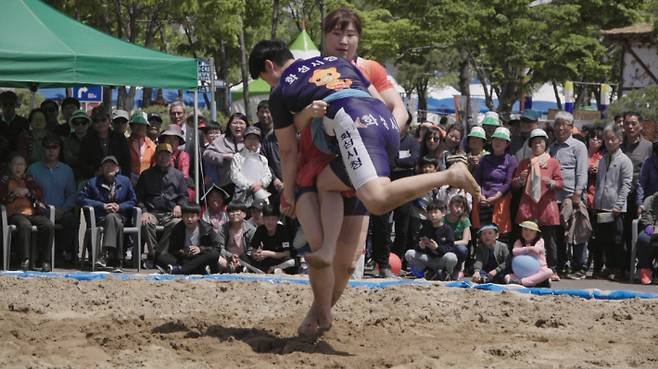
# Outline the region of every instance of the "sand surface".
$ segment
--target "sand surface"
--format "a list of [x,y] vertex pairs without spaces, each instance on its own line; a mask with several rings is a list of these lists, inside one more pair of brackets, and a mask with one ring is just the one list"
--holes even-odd
[[179,281],[172,282],[103,280],[88,282],[59,279],[22,279],[0,276],[0,368],[379,368],[658,368],[658,300],[595,301],[563,296],[533,296],[429,286],[402,286],[383,289],[349,288],[335,309],[334,328],[316,343],[295,337],[296,328],[311,301],[310,289],[304,285],[255,282]]

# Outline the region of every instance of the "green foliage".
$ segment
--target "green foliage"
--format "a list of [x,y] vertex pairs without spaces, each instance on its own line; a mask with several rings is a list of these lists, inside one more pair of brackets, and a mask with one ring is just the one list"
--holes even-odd
[[621,98],[611,103],[608,109],[608,116],[613,116],[628,111],[634,111],[638,112],[646,119],[658,122],[658,86],[650,86],[643,89],[631,91]]

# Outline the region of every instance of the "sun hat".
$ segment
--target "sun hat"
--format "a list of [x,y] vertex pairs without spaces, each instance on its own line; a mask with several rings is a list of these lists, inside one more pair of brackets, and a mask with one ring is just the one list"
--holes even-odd
[[510,132],[506,127],[498,127],[494,132],[492,135],[492,139],[497,138],[502,139],[507,141],[511,141]]
[[518,225],[522,228],[524,228],[538,232],[541,232],[536,222],[529,220],[527,220],[523,222]]
[[163,141],[163,136],[174,136],[179,138],[180,144],[181,145],[185,144],[185,139],[179,126],[175,124],[170,124],[166,130],[159,134],[158,141],[161,142]]
[[260,138],[262,136],[261,134],[261,130],[258,128],[254,126],[250,126],[245,130],[244,137],[245,138],[249,135],[254,134],[252,135],[256,135]]
[[540,117],[540,113],[537,111],[530,109],[525,109],[520,118],[522,122],[523,121],[538,121]]
[[132,124],[145,125],[150,126],[150,124],[147,119],[146,114],[142,112],[135,112],[130,118],[129,123]]
[[530,144],[533,138],[540,137],[544,138],[547,142],[548,140],[548,136],[546,132],[542,129],[538,128],[534,129],[533,129],[530,134],[528,139],[528,143],[529,147],[531,144]]
[[468,137],[474,137],[486,140],[486,135],[485,131],[482,127],[478,126],[473,126],[475,127],[472,127],[470,132],[468,135]]
[[124,110],[116,110],[112,112],[112,119],[113,121],[118,118],[122,118],[126,119],[126,121],[130,120],[130,117],[128,112]]
[[166,143],[161,143],[156,146],[156,153],[158,153],[161,151],[166,151],[170,153],[173,153],[173,150],[170,144]]
[[91,123],[91,118],[87,115],[85,111],[81,110],[77,110],[75,111],[74,111],[69,119],[69,124],[72,125],[72,122],[77,119],[82,119],[87,121],[87,123]]
[[494,230],[495,232],[499,232],[499,229],[497,225],[492,223],[493,224],[487,224],[481,227],[478,231],[478,235],[482,233],[483,231],[488,230]]

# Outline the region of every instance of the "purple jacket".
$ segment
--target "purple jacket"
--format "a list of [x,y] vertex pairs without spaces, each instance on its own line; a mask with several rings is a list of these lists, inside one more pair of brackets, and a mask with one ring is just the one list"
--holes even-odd
[[501,192],[503,195],[510,190],[514,172],[518,165],[516,158],[510,154],[506,154],[502,156],[497,156],[493,154],[488,154],[481,158],[480,164],[475,173],[475,179],[481,187],[482,195],[488,198],[492,196],[497,192]]
[[638,206],[642,205],[644,200],[658,191],[658,156],[652,154],[643,164],[640,173],[636,190],[637,191],[636,200]]

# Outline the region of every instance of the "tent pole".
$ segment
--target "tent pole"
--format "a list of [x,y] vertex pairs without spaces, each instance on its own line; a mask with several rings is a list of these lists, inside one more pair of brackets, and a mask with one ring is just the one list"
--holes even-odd
[[195,201],[198,205],[199,201],[199,193],[200,189],[199,182],[199,169],[200,165],[199,160],[199,136],[198,107],[198,88],[195,88],[194,93],[194,141],[194,162],[196,166],[194,169],[195,196]]
[[210,104],[211,120],[213,121],[217,121],[217,108],[215,94],[216,85],[215,82],[215,69],[214,58],[211,57],[209,60],[210,64],[210,68],[211,88],[210,87],[211,95],[211,106]]

